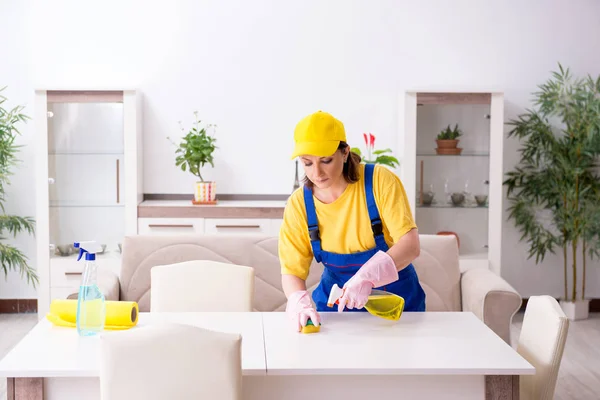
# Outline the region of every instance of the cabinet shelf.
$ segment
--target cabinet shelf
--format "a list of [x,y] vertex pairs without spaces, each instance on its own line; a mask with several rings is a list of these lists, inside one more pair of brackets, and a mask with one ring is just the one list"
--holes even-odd
[[453,209],[487,209],[488,205],[487,204],[483,206],[475,205],[467,205],[457,206],[450,204],[438,204],[426,205],[422,205],[417,203],[417,208],[433,208],[446,209],[444,208]]

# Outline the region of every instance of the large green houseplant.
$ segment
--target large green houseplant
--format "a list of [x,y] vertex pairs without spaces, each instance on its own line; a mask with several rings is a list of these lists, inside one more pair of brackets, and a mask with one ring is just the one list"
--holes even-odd
[[[586,259],[598,256],[600,249],[600,179],[598,175],[597,164],[600,153],[600,77],[574,78],[569,71],[560,66],[560,72],[553,72],[551,79],[539,86],[540,90],[535,93],[536,110],[530,110],[508,123],[513,127],[509,134],[521,140],[520,161],[514,170],[509,172],[504,183],[507,187],[507,196],[510,202],[509,215],[522,234],[521,240],[526,240],[529,245],[529,257],[535,257],[536,264],[542,262],[547,252],[554,253],[556,249],[562,250],[564,274],[564,295],[560,304],[571,319],[586,318],[588,311],[588,301],[585,297]],[[579,293],[577,274],[581,265],[583,285]],[[572,284],[570,292],[568,286],[569,271]]]
[[[213,181],[205,181],[201,172],[203,167],[208,163],[214,168],[214,161],[213,154],[216,148],[216,138],[208,133],[208,129],[212,129],[214,134],[217,125],[211,124],[205,126],[201,126],[201,122],[198,118],[198,112],[194,112],[195,120],[191,129],[182,137],[181,142],[177,145],[175,163],[183,172],[188,171],[199,179],[195,185],[194,198],[194,202],[200,204],[215,203],[216,189],[216,183]],[[185,129],[181,125],[181,130],[185,132]]]
[[[19,133],[18,124],[25,122],[30,118],[22,113],[24,106],[17,106],[9,110],[5,105],[7,99],[2,93],[6,87],[0,89],[0,208],[2,212],[0,216],[0,240],[6,240],[9,235],[13,237],[22,232],[34,234],[35,220],[31,217],[24,217],[7,214],[4,205],[6,198],[6,187],[11,184],[9,178],[12,174],[12,168],[16,166],[19,161],[17,156],[20,146],[15,144],[15,139]],[[19,272],[21,277],[25,276],[28,283],[35,285],[40,282],[35,269],[28,265],[28,259],[24,253],[15,246],[0,241],[0,266],[6,278],[10,270]]]

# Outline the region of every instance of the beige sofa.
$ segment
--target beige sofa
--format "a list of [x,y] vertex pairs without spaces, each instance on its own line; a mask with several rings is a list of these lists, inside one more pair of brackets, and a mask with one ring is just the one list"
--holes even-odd
[[[255,284],[254,309],[258,311],[283,311],[287,301],[282,289],[276,237],[252,236],[195,235],[191,236],[134,236],[126,237],[123,244],[122,266],[119,278],[108,271],[99,271],[99,284],[109,300],[137,301],[141,311],[149,311],[150,301],[150,269],[155,266],[199,259],[206,259],[249,266],[255,269]],[[471,311],[509,344],[511,319],[521,305],[521,297],[506,281],[487,269],[472,269],[460,274],[457,241],[453,236],[420,235],[421,255],[413,262],[427,296],[426,303],[427,311]],[[324,266],[313,261],[307,285],[311,292],[316,287]]]

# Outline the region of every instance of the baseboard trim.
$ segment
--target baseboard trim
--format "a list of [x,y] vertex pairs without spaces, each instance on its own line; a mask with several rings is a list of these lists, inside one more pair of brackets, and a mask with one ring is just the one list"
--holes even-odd
[[0,299],[0,314],[27,313],[37,313],[37,299]]
[[[600,312],[600,298],[592,298],[591,300],[590,298],[589,308],[589,312]],[[525,311],[528,300],[528,298],[523,298],[521,307],[519,311]],[[557,298],[555,299],[558,301],[561,299]]]

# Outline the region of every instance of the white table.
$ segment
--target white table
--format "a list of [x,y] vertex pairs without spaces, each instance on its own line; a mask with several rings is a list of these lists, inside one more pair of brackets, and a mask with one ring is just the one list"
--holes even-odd
[[[99,337],[79,337],[73,328],[54,327],[47,319],[42,319],[0,362],[0,375],[8,378],[8,400],[12,400],[10,392],[16,393],[15,400],[53,399],[68,400],[100,399],[99,374]],[[248,376],[265,374],[266,370],[262,322],[261,313],[140,313],[138,325],[134,329],[156,323],[176,322],[229,333],[239,333],[242,337],[242,368],[244,376]],[[103,334],[118,334],[118,331],[104,331]]]
[[[535,369],[471,313],[404,313],[401,320],[395,323],[376,318],[366,313],[323,313],[321,333],[306,335],[290,332],[284,313],[208,313],[140,314],[140,326],[158,322],[179,322],[242,335],[242,359],[244,399],[268,399],[344,398],[348,399],[385,396],[396,399],[518,399],[518,375],[535,374]],[[9,377],[9,393],[15,393],[15,399],[62,399],[99,399],[99,363],[97,338],[79,338],[73,329],[54,327],[43,319],[0,363],[0,376]]]
[[[323,313],[321,333],[310,335],[296,335],[287,328],[282,313],[264,314],[265,347],[267,359],[267,382],[275,376],[279,385],[263,385],[274,392],[267,398],[276,398],[285,394],[285,399],[300,399],[304,397],[293,393],[302,393],[309,388],[315,388],[322,398],[353,398],[391,396],[395,399],[485,399],[487,391],[510,392],[508,399],[515,398],[512,393],[516,390],[518,396],[518,375],[535,373],[535,369],[524,359],[471,313],[427,313],[404,313],[400,321],[392,322],[377,318],[365,313]],[[487,398],[495,398],[491,392]]]

